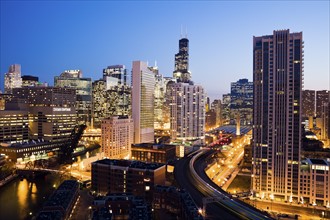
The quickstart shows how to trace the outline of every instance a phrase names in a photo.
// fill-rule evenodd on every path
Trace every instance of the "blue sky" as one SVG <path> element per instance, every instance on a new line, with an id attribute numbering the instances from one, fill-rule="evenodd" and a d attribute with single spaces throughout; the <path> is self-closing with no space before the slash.
<path id="1" fill-rule="evenodd" d="M 193 80 L 204 87 L 211 98 L 221 98 L 221 95 L 230 91 L 230 82 L 236 81 L 241 78 L 247 78 L 252 80 L 252 42 L 253 36 L 258 36 L 272 34 L 273 30 L 288 29 L 292 32 L 303 32 L 305 47 L 305 70 L 304 85 L 306 89 L 329 89 L 330 82 L 329 75 L 329 19 L 329 1 L 232 1 L 182 1 L 178 2 L 170 1 L 159 1 L 155 2 L 145 1 L 119 1 L 113 2 L 97 1 L 1 1 L 0 84 L 3 89 L 3 77 L 11 64 L 18 63 L 22 65 L 22 74 L 39 76 L 40 81 L 49 82 L 53 86 L 53 77 L 68 69 L 82 69 L 84 77 L 91 77 L 95 80 L 102 76 L 102 69 L 109 65 L 124 64 L 130 70 L 133 59 L 147 61 L 151 64 L 156 60 L 161 73 L 165 76 L 171 76 L 174 68 L 174 54 L 178 52 L 178 43 L 181 26 L 187 27 L 190 44 L 190 68 Z"/>

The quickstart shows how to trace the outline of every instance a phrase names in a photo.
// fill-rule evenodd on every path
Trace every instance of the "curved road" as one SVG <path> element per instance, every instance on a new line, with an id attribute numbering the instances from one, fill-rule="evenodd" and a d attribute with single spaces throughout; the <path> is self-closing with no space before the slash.
<path id="1" fill-rule="evenodd" d="M 205 161 L 215 152 L 213 150 L 203 149 L 192 154 L 187 157 L 181 159 L 175 166 L 174 174 L 177 181 L 180 186 L 188 191 L 198 207 L 203 208 L 203 199 L 208 200 L 204 215 L 205 219 L 271 219 L 258 210 L 238 200 L 232 199 L 230 195 L 222 190 L 207 177 L 204 170 L 206 165 Z"/>

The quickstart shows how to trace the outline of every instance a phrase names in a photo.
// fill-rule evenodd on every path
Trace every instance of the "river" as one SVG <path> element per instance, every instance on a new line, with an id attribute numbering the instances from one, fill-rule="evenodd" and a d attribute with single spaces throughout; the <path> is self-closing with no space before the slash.
<path id="1" fill-rule="evenodd" d="M 42 205 L 47 199 L 54 191 L 57 186 L 61 183 L 61 179 L 59 175 L 55 174 L 49 174 L 42 177 L 36 178 L 33 182 L 26 179 L 21 180 L 18 178 L 0 188 L 0 219 L 16 220 L 17 219 L 32 219 L 32 217 L 36 215 Z"/>
<path id="2" fill-rule="evenodd" d="M 18 178 L 8 183 L 0 188 L 0 219 L 7 220 L 20 220 L 31 219 L 36 216 L 37 212 L 41 209 L 43 204 L 55 190 L 64 179 L 64 177 L 57 174 L 52 173 L 45 176 L 36 178 L 33 181 L 25 179 L 22 180 Z M 77 157 L 76 161 L 86 158 L 85 154 Z M 97 149 L 90 152 L 90 155 L 94 155 L 100 150 Z"/>

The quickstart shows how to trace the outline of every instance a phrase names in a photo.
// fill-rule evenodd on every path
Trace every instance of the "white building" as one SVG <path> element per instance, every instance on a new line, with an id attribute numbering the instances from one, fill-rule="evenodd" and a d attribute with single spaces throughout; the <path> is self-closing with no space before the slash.
<path id="1" fill-rule="evenodd" d="M 318 205 L 325 206 L 329 208 L 330 204 L 330 200 L 329 196 L 330 192 L 330 173 L 329 169 L 330 165 L 329 161 L 321 159 L 311 159 L 307 158 L 306 160 L 302 161 L 301 169 L 300 184 L 301 195 L 300 199 L 300 203 L 308 203 L 314 205 Z"/>
<path id="2" fill-rule="evenodd" d="M 139 61 L 133 61 L 132 70 L 132 117 L 134 121 L 134 143 L 154 143 L 154 95 L 155 79 L 154 74 L 150 68 L 148 67 L 146 63 Z"/>
<path id="3" fill-rule="evenodd" d="M 170 87 L 170 104 L 171 138 L 172 140 L 177 139 L 185 140 L 204 139 L 205 132 L 205 99 L 206 95 L 202 86 L 194 85 L 186 83 L 172 83 Z"/>
<path id="4" fill-rule="evenodd" d="M 109 118 L 102 120 L 101 127 L 101 132 L 102 130 L 101 136 L 102 142 L 101 146 L 102 148 L 102 152 L 104 152 L 104 156 L 113 159 L 129 159 L 131 150 L 131 145 L 133 142 L 133 119 L 127 116 L 123 117 L 114 116 Z"/>
<path id="5" fill-rule="evenodd" d="M 18 88 L 22 87 L 21 69 L 21 65 L 19 64 L 14 64 L 10 66 L 9 69 L 8 73 L 5 74 L 5 83 L 4 92 L 10 94 L 12 93 L 12 89 L 14 88 Z"/>

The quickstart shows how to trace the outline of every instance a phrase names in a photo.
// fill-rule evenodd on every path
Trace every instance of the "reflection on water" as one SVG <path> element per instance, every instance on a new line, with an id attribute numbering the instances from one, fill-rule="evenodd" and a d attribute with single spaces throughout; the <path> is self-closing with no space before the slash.
<path id="1" fill-rule="evenodd" d="M 62 181 L 59 175 L 53 174 L 49 174 L 43 177 L 37 178 L 32 181 L 24 179 L 23 180 L 17 179 L 0 188 L 0 219 L 31 219 L 35 216 L 42 206 L 44 202 L 48 199 L 52 192 L 55 190 L 54 185 L 58 186 Z"/>
<path id="2" fill-rule="evenodd" d="M 33 181 L 24 179 L 22 181 L 19 179 L 14 180 L 11 182 L 0 188 L 0 219 L 8 220 L 25 219 L 31 219 L 36 216 L 37 212 L 41 209 L 43 204 L 60 184 L 64 179 L 64 177 L 57 174 L 49 174 L 43 177 L 37 178 Z M 101 149 L 97 149 L 90 152 L 89 156 L 94 156 Z M 80 161 L 86 157 L 86 155 L 82 155 L 78 157 L 77 156 L 76 161 Z"/>

